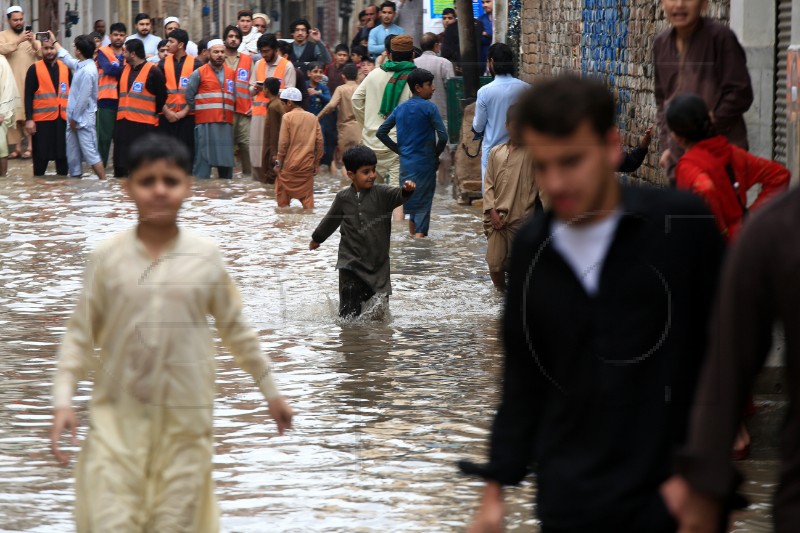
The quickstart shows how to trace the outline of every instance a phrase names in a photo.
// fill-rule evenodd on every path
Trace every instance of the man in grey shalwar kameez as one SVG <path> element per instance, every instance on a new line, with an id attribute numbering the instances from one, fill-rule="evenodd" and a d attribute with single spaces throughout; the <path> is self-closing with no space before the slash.
<path id="1" fill-rule="evenodd" d="M 234 163 L 233 132 L 233 124 L 223 120 L 216 122 L 201 122 L 198 113 L 204 104 L 197 102 L 210 95 L 198 94 L 204 69 L 211 68 L 219 82 L 220 94 L 231 93 L 236 89 L 227 86 L 229 81 L 234 80 L 232 73 L 229 77 L 224 74 L 226 70 L 231 71 L 225 65 L 225 50 L 224 43 L 219 39 L 214 39 L 208 43 L 209 61 L 207 65 L 195 70 L 189 78 L 185 94 L 188 105 L 196 114 L 195 123 L 195 156 L 193 172 L 196 178 L 203 179 L 211 178 L 211 167 L 217 167 L 220 179 L 231 179 Z"/>

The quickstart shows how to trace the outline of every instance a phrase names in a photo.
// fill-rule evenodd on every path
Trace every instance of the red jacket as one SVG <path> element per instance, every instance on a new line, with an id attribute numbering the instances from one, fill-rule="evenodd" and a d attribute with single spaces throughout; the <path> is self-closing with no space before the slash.
<path id="1" fill-rule="evenodd" d="M 736 236 L 742 224 L 744 212 L 742 206 L 747 204 L 747 192 L 753 185 L 760 184 L 762 188 L 758 197 L 748 209 L 757 209 L 773 196 L 787 189 L 790 177 L 789 171 L 776 162 L 755 156 L 740 148 L 729 143 L 725 136 L 720 135 L 700 142 L 685 152 L 678 162 L 676 168 L 676 184 L 679 189 L 688 190 L 701 196 L 709 206 L 723 235 L 729 242 Z M 732 168 L 738 187 L 734 188 L 727 170 L 728 165 Z"/>

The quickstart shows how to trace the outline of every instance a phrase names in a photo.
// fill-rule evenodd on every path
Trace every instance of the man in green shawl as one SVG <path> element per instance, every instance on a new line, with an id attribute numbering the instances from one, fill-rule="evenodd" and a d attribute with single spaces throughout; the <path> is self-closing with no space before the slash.
<path id="1" fill-rule="evenodd" d="M 413 59 L 413 39 L 407 35 L 399 35 L 392 38 L 389 49 L 389 59 L 378 68 L 374 69 L 363 81 L 352 97 L 353 111 L 362 128 L 362 143 L 372 149 L 378 158 L 377 171 L 379 181 L 387 183 L 399 180 L 400 172 L 399 156 L 387 148 L 376 136 L 378 128 L 382 125 L 386 117 L 402 102 L 410 98 L 411 94 L 406 81 L 408 74 L 416 68 Z M 396 134 L 394 130 L 389 134 L 396 143 Z"/>

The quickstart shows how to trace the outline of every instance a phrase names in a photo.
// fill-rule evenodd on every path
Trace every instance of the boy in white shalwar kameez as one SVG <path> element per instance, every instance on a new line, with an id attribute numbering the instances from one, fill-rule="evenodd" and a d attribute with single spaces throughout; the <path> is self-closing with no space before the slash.
<path id="1" fill-rule="evenodd" d="M 54 385 L 54 421 L 51 434 L 53 454 L 64 464 L 69 458 L 57 447 L 62 432 L 70 429 L 74 438 L 77 419 L 71 403 L 77 382 L 94 370 L 94 386 L 89 408 L 89 429 L 76 465 L 76 519 L 78 532 L 216 532 L 220 528 L 211 474 L 213 447 L 212 415 L 215 384 L 215 350 L 206 315 L 213 315 L 221 338 L 233 354 L 238 365 L 251 374 L 267 400 L 280 433 L 291 426 L 292 410 L 279 393 L 271 376 L 269 361 L 261 352 L 258 336 L 243 317 L 239 292 L 226 271 L 218 246 L 210 239 L 177 226 L 177 213 L 191 190 L 190 156 L 182 144 L 169 137 L 154 135 L 138 142 L 130 151 L 130 174 L 124 186 L 138 207 L 139 225 L 100 244 L 89 257 L 82 293 L 61 345 Z"/>

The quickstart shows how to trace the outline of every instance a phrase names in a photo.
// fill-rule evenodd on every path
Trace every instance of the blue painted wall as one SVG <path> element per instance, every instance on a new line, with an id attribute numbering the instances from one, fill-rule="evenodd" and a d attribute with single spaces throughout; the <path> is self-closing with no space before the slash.
<path id="1" fill-rule="evenodd" d="M 581 71 L 583 76 L 598 76 L 604 78 L 615 93 L 617 100 L 617 107 L 620 129 L 627 130 L 628 115 L 625 111 L 630 101 L 630 92 L 625 86 L 625 78 L 628 74 L 629 62 L 627 45 L 630 14 L 628 0 L 584 0 L 582 15 L 581 60 Z"/>

